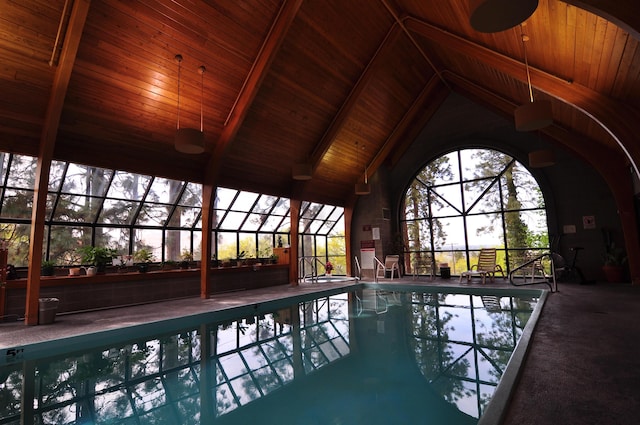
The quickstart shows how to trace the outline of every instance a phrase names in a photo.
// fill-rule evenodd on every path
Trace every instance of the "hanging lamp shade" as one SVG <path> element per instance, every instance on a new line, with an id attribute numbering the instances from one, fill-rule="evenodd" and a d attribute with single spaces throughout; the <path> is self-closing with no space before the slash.
<path id="1" fill-rule="evenodd" d="M 305 163 L 300 163 L 292 165 L 292 178 L 295 180 L 302 180 L 300 181 L 310 180 L 312 177 L 312 167 L 310 163 L 303 162 Z"/>
<path id="2" fill-rule="evenodd" d="M 174 140 L 175 149 L 180 152 L 190 154 L 200 154 L 205 151 L 204 144 L 205 141 L 203 129 L 203 106 L 204 74 L 207 69 L 203 66 L 198 67 L 198 71 L 201 76 L 201 94 L 200 117 L 200 129 L 180 127 L 180 93 L 181 63 L 183 58 L 180 54 L 176 54 L 175 60 L 178 64 L 177 116 L 177 128 Z"/>
<path id="3" fill-rule="evenodd" d="M 516 108 L 514 113 L 516 131 L 531 131 L 540 129 L 551 125 L 553 121 L 551 102 L 546 100 L 540 100 L 527 103 Z"/>
<path id="4" fill-rule="evenodd" d="M 176 150 L 183 153 L 192 154 L 200 154 L 204 152 L 204 133 L 198 129 L 192 128 L 181 128 L 176 130 L 174 141 Z"/>
<path id="5" fill-rule="evenodd" d="M 471 13 L 470 18 L 470 25 L 477 31 L 485 33 L 491 33 L 503 31 L 518 25 L 523 22 L 531 16 L 537 8 L 538 4 L 538 0 L 469 0 L 469 4 Z"/>
<path id="6" fill-rule="evenodd" d="M 541 168 L 550 166 L 555 165 L 555 155 L 553 151 L 544 149 L 546 150 L 539 150 L 533 151 L 528 154 L 529 166 L 531 168 Z"/>
<path id="7" fill-rule="evenodd" d="M 369 184 L 365 182 L 366 183 L 356 183 L 355 186 L 355 194 L 358 195 L 366 195 L 370 194 L 370 186 Z"/>

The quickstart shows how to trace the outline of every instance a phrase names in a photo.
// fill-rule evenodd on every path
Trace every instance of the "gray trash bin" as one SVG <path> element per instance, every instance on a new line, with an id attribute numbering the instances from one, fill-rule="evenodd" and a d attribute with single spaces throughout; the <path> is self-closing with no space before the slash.
<path id="1" fill-rule="evenodd" d="M 59 298 L 39 298 L 39 313 L 38 324 L 50 324 L 54 322 L 58 307 L 59 302 Z"/>

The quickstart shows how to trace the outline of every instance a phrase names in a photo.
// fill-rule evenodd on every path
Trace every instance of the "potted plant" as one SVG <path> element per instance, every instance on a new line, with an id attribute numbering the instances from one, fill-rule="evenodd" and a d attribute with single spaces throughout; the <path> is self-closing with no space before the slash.
<path id="1" fill-rule="evenodd" d="M 245 261 L 246 253 L 246 251 L 242 250 L 239 254 L 236 261 L 236 266 L 239 266 L 237 267 L 244 265 Z"/>
<path id="2" fill-rule="evenodd" d="M 138 266 L 139 272 L 144 273 L 148 271 L 149 264 L 154 261 L 154 256 L 151 250 L 147 248 L 141 248 L 134 253 L 133 257 L 134 261 Z"/>
<path id="3" fill-rule="evenodd" d="M 325 274 L 327 275 L 331 275 L 332 273 L 333 268 L 334 268 L 333 264 L 329 261 L 327 261 L 325 265 Z"/>
<path id="4" fill-rule="evenodd" d="M 183 269 L 187 269 L 191 266 L 190 265 L 193 260 L 193 256 L 189 250 L 185 249 L 184 249 L 181 254 L 180 268 Z"/>
<path id="5" fill-rule="evenodd" d="M 53 276 L 55 273 L 55 262 L 51 260 L 43 260 L 41 264 L 41 276 Z"/>
<path id="6" fill-rule="evenodd" d="M 117 253 L 115 249 L 103 247 L 85 246 L 79 248 L 82 264 L 94 265 L 99 273 L 104 273 L 106 266 L 112 262 L 112 259 L 117 257 Z"/>
<path id="7" fill-rule="evenodd" d="M 614 241 L 610 230 L 603 229 L 604 250 L 605 250 L 603 258 L 604 262 L 602 269 L 605 275 L 606 282 L 622 282 L 624 279 L 625 266 L 627 261 L 627 257 L 624 250 L 616 246 L 615 241 Z"/>

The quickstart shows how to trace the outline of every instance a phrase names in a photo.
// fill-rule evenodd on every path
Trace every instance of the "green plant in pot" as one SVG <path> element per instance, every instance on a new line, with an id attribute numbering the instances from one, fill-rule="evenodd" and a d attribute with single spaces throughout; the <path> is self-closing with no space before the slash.
<path id="1" fill-rule="evenodd" d="M 625 266 L 627 262 L 627 256 L 625 251 L 621 248 L 617 247 L 613 238 L 610 230 L 603 229 L 604 251 L 603 259 L 604 263 L 602 269 L 608 282 L 621 282 L 624 280 Z"/>
<path id="2" fill-rule="evenodd" d="M 41 264 L 41 276 L 53 276 L 55 273 L 55 262 L 51 260 L 43 260 Z"/>
<path id="3" fill-rule="evenodd" d="M 180 268 L 183 269 L 188 269 L 190 265 L 193 260 L 193 256 L 189 250 L 186 249 L 182 251 L 181 255 Z"/>
<path id="4" fill-rule="evenodd" d="M 138 269 L 142 274 L 148 271 L 149 264 L 154 261 L 154 256 L 151 250 L 147 248 L 141 248 L 134 253 L 133 258 L 138 267 Z"/>
<path id="5" fill-rule="evenodd" d="M 81 256 L 81 260 L 82 264 L 89 264 L 95 266 L 99 273 L 104 273 L 106 266 L 111 264 L 112 260 L 117 257 L 117 251 L 114 249 L 103 247 L 84 246 L 79 248 L 79 252 Z"/>

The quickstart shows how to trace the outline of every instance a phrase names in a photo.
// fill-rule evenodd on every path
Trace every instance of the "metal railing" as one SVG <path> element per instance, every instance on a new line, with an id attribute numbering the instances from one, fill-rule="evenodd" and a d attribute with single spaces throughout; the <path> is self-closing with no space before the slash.
<path id="1" fill-rule="evenodd" d="M 512 286 L 526 286 L 538 284 L 547 284 L 552 292 L 557 292 L 557 283 L 556 272 L 561 269 L 556 270 L 555 258 L 554 254 L 549 252 L 538 256 L 531 259 L 510 271 L 509 276 L 509 281 Z M 542 261 L 547 258 L 550 265 L 551 271 L 550 275 L 546 275 L 542 262 Z M 522 282 L 518 282 L 514 281 L 514 276 L 524 271 Z M 536 275 L 537 272 L 542 272 L 540 276 Z M 531 277 L 531 281 L 527 281 L 527 277 Z M 530 276 L 526 273 L 530 271 Z"/>
<path id="2" fill-rule="evenodd" d="M 318 280 L 319 273 L 318 272 L 319 269 L 318 264 L 324 268 L 325 264 L 319 257 L 315 256 L 301 256 L 298 261 L 298 281 L 304 281 L 309 279 L 313 282 Z"/>

